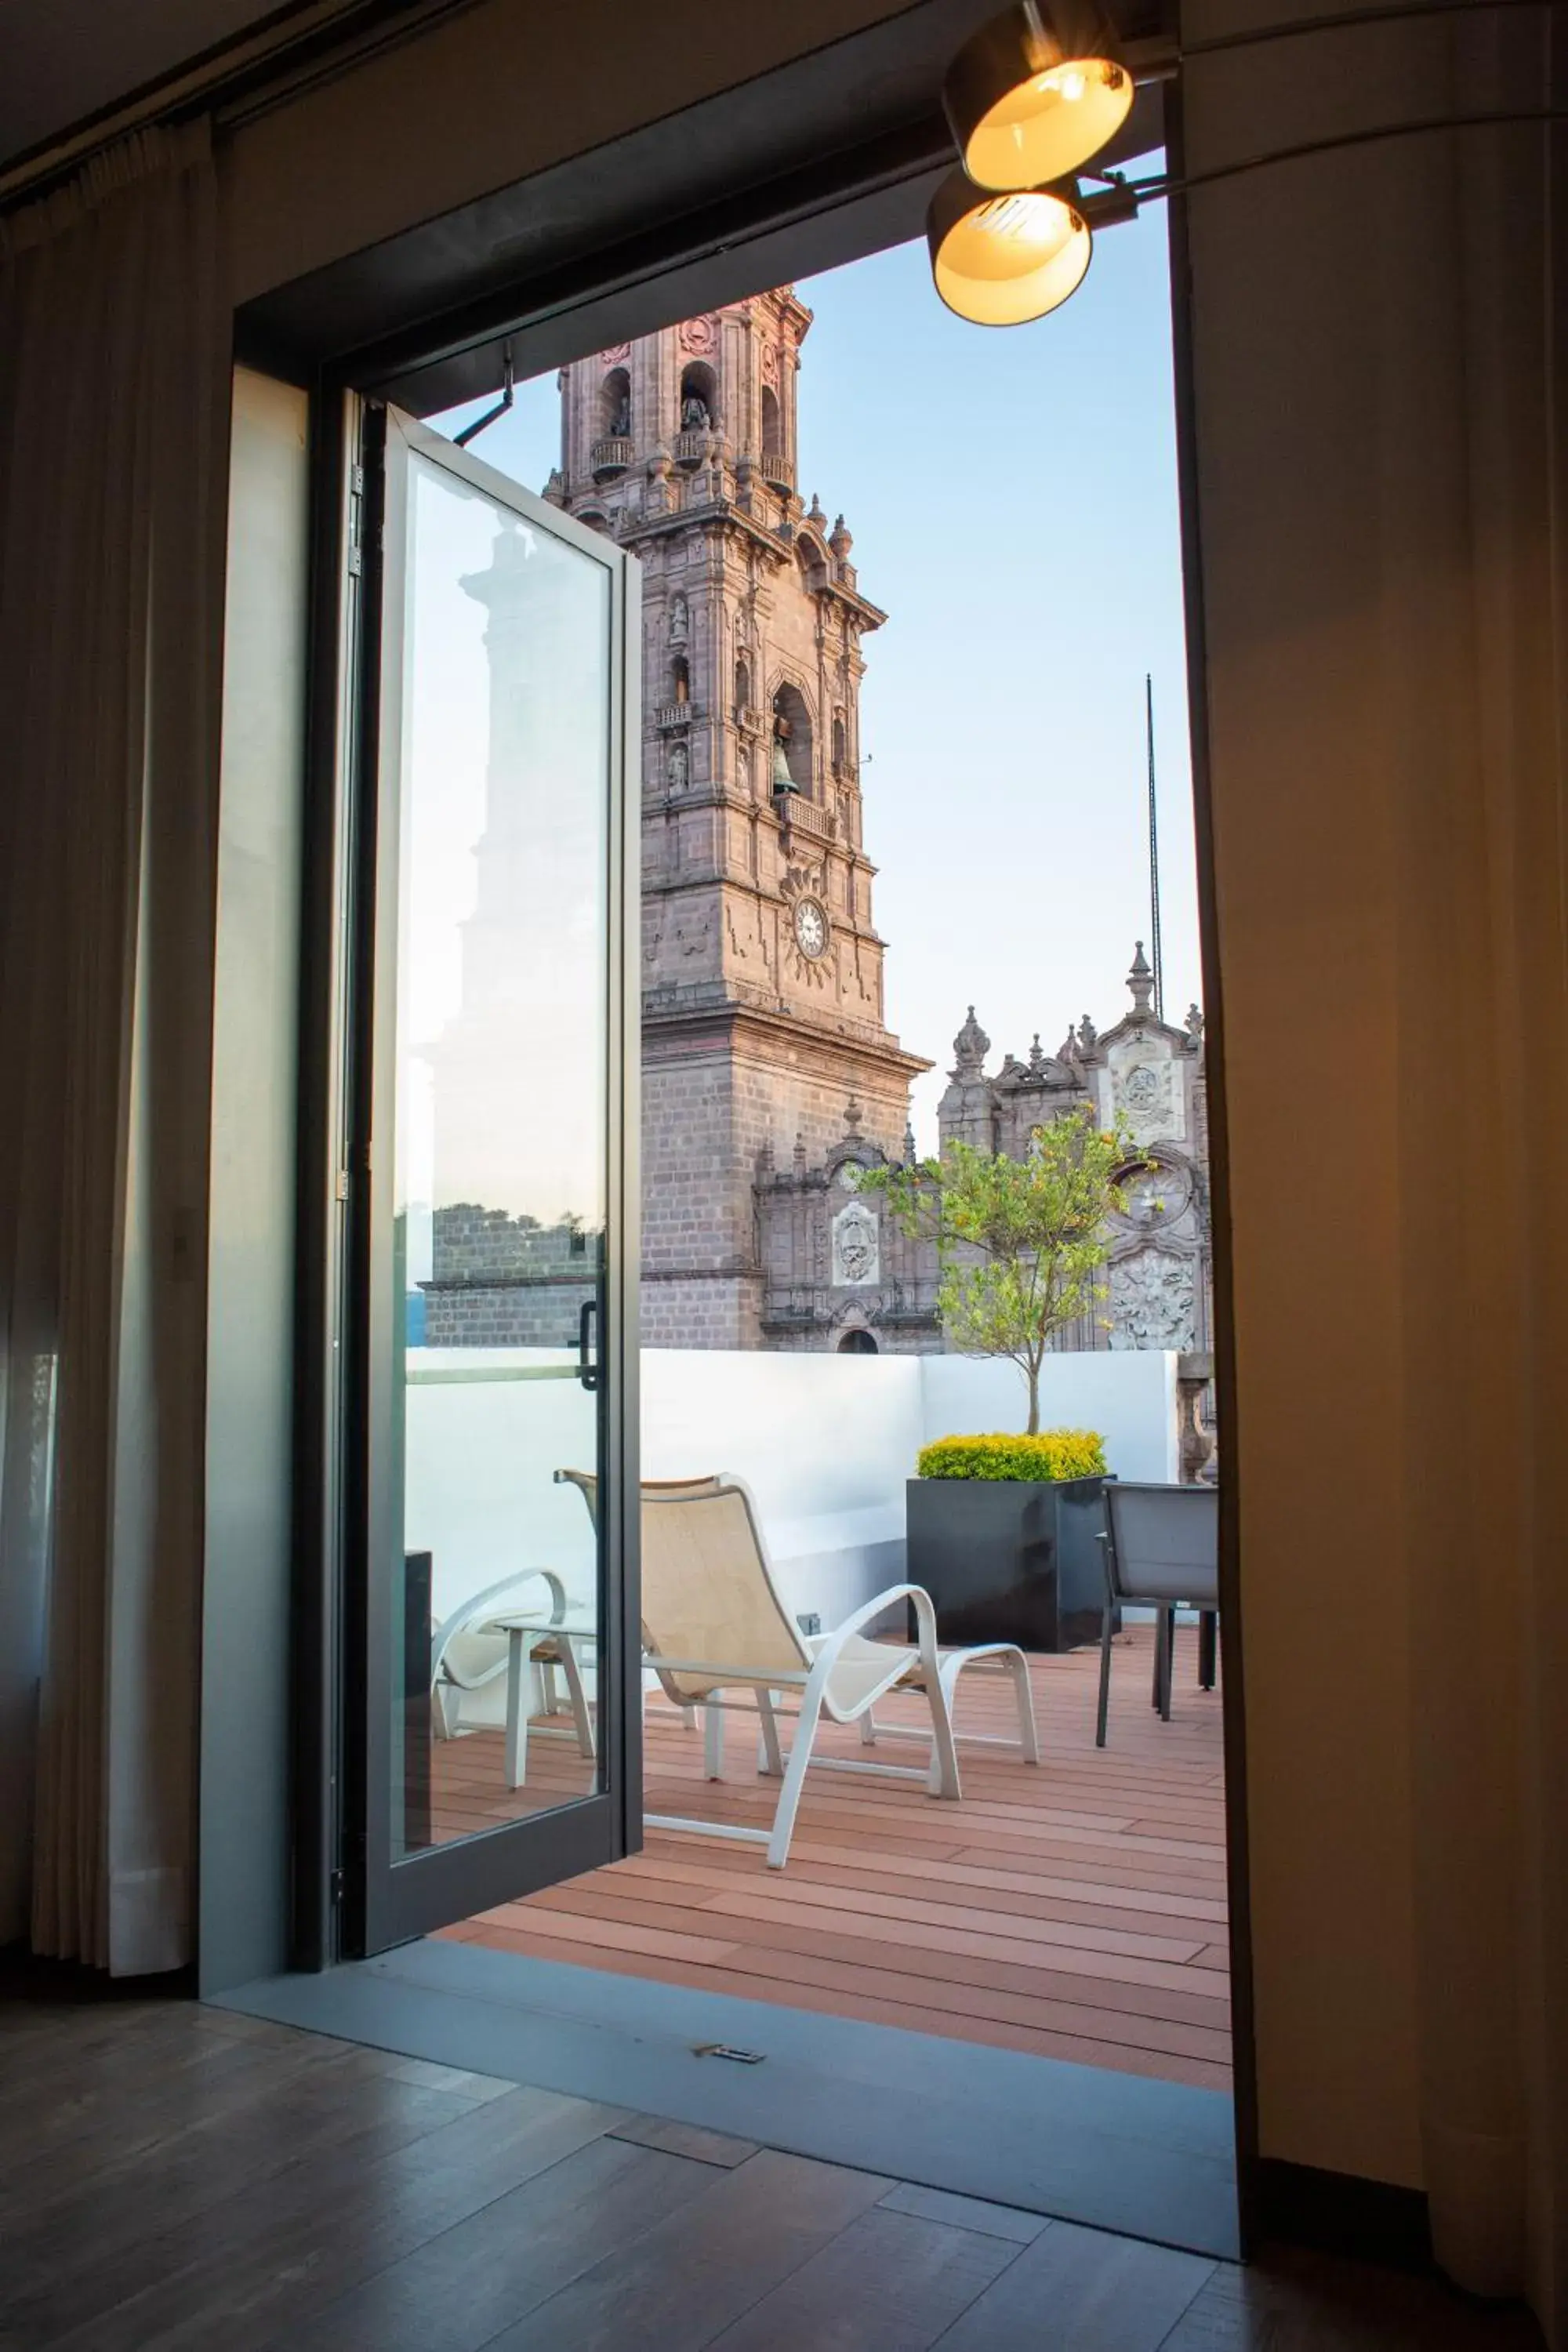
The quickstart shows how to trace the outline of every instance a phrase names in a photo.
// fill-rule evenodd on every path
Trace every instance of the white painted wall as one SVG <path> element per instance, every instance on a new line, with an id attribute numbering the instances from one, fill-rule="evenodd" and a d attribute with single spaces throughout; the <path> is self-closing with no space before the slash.
<path id="1" fill-rule="evenodd" d="M 1010 1364 L 951 1357 L 872 1357 L 757 1352 L 647 1350 L 642 1358 L 644 1475 L 659 1479 L 725 1470 L 752 1487 L 779 1580 L 794 1611 L 815 1611 L 827 1626 L 904 1573 L 905 1486 L 921 1444 L 946 1433 L 1022 1429 L 1026 1411 L 1022 1381 Z M 520 1566 L 551 1565 L 585 1601 L 593 1581 L 592 1530 L 579 1493 L 552 1485 L 554 1468 L 593 1465 L 594 1402 L 572 1376 L 575 1360 L 558 1350 L 412 1350 L 407 1423 L 407 1547 L 433 1551 L 437 1615 Z M 1051 1358 L 1042 1374 L 1042 1423 L 1098 1429 L 1105 1436 L 1110 1467 L 1121 1477 L 1172 1481 L 1178 1477 L 1174 1355 L 1110 1352 Z"/>
<path id="2" fill-rule="evenodd" d="M 653 1349 L 643 1354 L 643 1475 L 654 1478 L 722 1470 L 743 1477 L 755 1494 L 775 1572 L 792 1610 L 816 1612 L 828 1627 L 864 1600 L 903 1577 L 906 1482 L 922 1440 L 919 1358 Z"/>

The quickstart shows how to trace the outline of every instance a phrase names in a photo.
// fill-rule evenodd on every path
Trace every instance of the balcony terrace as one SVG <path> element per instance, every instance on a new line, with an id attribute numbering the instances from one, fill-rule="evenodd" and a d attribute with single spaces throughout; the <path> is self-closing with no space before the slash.
<path id="1" fill-rule="evenodd" d="M 1228 2088 L 1231 2059 L 1220 1695 L 1196 1688 L 1196 1631 L 1179 1631 L 1173 1718 L 1163 1725 L 1150 1706 L 1152 1628 L 1138 1625 L 1115 1645 L 1109 1747 L 1093 1746 L 1098 1654 L 1085 1650 L 1030 1662 L 1042 1762 L 1030 1769 L 1005 1748 L 960 1748 L 964 1795 L 956 1806 L 930 1800 L 915 1784 L 809 1774 L 787 1868 L 770 1872 L 758 1848 L 651 1829 L 643 1853 L 447 1931 L 455 1938 L 531 1956 L 1210 2088 Z M 777 1783 L 757 1778 L 736 1717 L 724 1781 L 703 1779 L 703 1738 L 662 1701 L 648 1703 L 644 1798 L 649 1811 L 761 1827 L 772 1817 Z M 498 1732 L 438 1748 L 433 1827 L 447 1835 L 514 1815 L 521 1793 L 503 1790 Z M 529 1769 L 536 1802 L 558 1802 L 583 1790 L 584 1765 L 570 1744 L 553 1742 Z M 959 1692 L 958 1730 L 1005 1735 L 1010 1729 L 1005 1689 L 973 1674 Z M 853 1727 L 819 1735 L 820 1751 L 853 1759 L 863 1753 Z M 915 1721 L 920 1702 L 903 1697 L 878 1714 Z"/>
<path id="2" fill-rule="evenodd" d="M 1109 1745 L 1095 1748 L 1096 1648 L 1030 1658 L 1042 1762 L 1026 1766 L 1012 1746 L 969 1746 L 965 1735 L 1013 1736 L 1007 1688 L 976 1671 L 956 1694 L 963 1794 L 957 1803 L 930 1799 L 920 1783 L 809 1772 L 786 1868 L 771 1872 L 759 1847 L 650 1829 L 645 1852 L 453 1929 L 459 1940 L 1214 2089 L 1230 2079 L 1221 1700 L 1198 1685 L 1195 1631 L 1179 1631 L 1173 1721 L 1163 1724 L 1150 1706 L 1152 1626 L 1135 1621 L 1114 1644 Z M 1019 1403 L 1013 1368 L 952 1357 L 649 1350 L 643 1354 L 643 1455 L 650 1478 L 724 1468 L 751 1486 L 785 1606 L 829 1629 L 905 1573 L 905 1482 L 921 1443 L 946 1429 L 1000 1427 Z M 427 1350 L 410 1374 L 411 1529 L 435 1560 L 437 1618 L 501 1572 L 522 1506 L 534 1557 L 552 1560 L 573 1596 L 593 1590 L 592 1528 L 577 1495 L 552 1483 L 577 1436 L 572 1359 L 564 1350 Z M 439 1843 L 588 1793 L 595 1773 L 565 1717 L 531 1717 L 521 1786 L 507 1787 L 500 1689 L 462 1719 L 462 1736 L 431 1744 L 428 1836 Z M 1047 1360 L 1045 1419 L 1097 1428 L 1120 1475 L 1171 1483 L 1179 1477 L 1178 1358 L 1109 1351 Z M 645 1801 L 648 1812 L 762 1829 L 777 1804 L 778 1782 L 758 1776 L 748 1717 L 731 1714 L 723 1780 L 706 1778 L 704 1739 L 653 1688 L 646 1707 Z M 816 1754 L 864 1761 L 858 1728 L 823 1726 Z M 919 1722 L 919 1699 L 879 1700 L 879 1727 Z M 919 1751 L 889 1741 L 878 1754 L 908 1764 Z M 592 1700 L 593 1643 L 581 1657 Z"/>

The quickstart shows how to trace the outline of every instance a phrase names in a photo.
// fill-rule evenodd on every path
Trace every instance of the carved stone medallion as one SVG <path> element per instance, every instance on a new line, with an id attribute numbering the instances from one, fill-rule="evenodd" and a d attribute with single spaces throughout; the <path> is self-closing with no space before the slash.
<path id="1" fill-rule="evenodd" d="M 852 1198 L 835 1216 L 832 1222 L 833 1283 L 835 1286 L 866 1286 L 879 1280 L 879 1231 L 877 1217 L 864 1202 Z"/>

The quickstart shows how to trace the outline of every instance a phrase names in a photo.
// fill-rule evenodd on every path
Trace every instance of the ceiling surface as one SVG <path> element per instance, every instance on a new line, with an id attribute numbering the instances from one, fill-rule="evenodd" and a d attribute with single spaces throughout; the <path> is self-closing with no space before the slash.
<path id="1" fill-rule="evenodd" d="M 0 0 L 0 164 L 24 154 L 263 21 L 289 13 L 276 0 Z"/>

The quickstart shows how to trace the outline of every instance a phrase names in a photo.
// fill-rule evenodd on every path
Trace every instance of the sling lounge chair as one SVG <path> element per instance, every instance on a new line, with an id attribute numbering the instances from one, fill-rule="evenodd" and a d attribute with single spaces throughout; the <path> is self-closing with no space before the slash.
<path id="1" fill-rule="evenodd" d="M 553 1675 L 558 1667 L 566 1682 L 574 1724 L 570 1735 L 542 1726 L 535 1736 L 574 1737 L 583 1756 L 595 1755 L 593 1724 L 573 1643 L 550 1630 L 565 1622 L 569 1606 L 563 1583 L 554 1570 L 531 1568 L 500 1580 L 467 1600 L 433 1632 L 431 1653 L 432 1729 L 438 1739 L 449 1739 L 460 1734 L 463 1695 L 477 1693 L 509 1673 L 510 1636 L 496 1621 L 521 1610 L 521 1588 L 542 1581 L 549 1595 L 549 1612 L 528 1642 L 529 1665 L 541 1680 L 541 1712 L 551 1717 L 558 1711 Z M 509 1752 L 516 1744 L 512 1719 L 517 1704 L 528 1705 L 509 1694 Z M 509 1766 L 510 1785 L 517 1786 L 521 1774 Z"/>
<path id="2" fill-rule="evenodd" d="M 867 1601 L 827 1636 L 805 1642 L 777 1590 L 752 1495 L 741 1480 L 717 1477 L 642 1488 L 642 1596 L 645 1663 L 677 1708 L 705 1707 L 708 1777 L 721 1778 L 723 1712 L 742 1711 L 759 1717 L 764 1768 L 782 1780 L 772 1827 L 767 1831 L 679 1817 L 646 1815 L 650 1826 L 764 1844 L 769 1868 L 784 1867 L 806 1770 L 809 1766 L 921 1781 L 933 1796 L 957 1801 L 960 1783 L 932 1603 L 922 1588 L 899 1583 Z M 858 1723 L 878 1700 L 904 1680 L 911 1663 L 908 1647 L 870 1640 L 861 1630 L 902 1600 L 913 1604 L 921 1687 L 932 1716 L 931 1765 L 909 1767 L 813 1754 L 821 1716 L 842 1724 Z M 576 1485 L 594 1511 L 596 1482 L 587 1474 L 563 1470 L 556 1478 Z M 795 1727 L 786 1756 L 779 1733 L 784 1720 Z M 785 1693 L 797 1698 L 793 1709 L 775 1704 Z"/>

